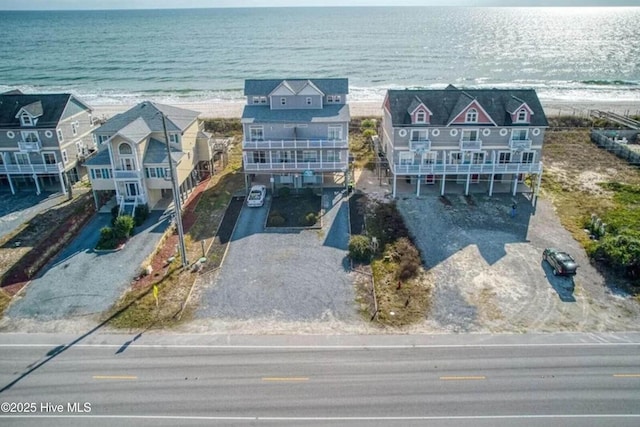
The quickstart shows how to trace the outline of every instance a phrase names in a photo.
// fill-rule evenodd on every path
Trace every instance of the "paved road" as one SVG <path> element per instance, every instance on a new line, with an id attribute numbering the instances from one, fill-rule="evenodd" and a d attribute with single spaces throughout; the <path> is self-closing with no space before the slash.
<path id="1" fill-rule="evenodd" d="M 64 415 L 69 416 L 67 402 L 91 403 L 91 425 L 113 423 L 135 425 L 201 424 L 206 425 L 421 425 L 456 426 L 513 425 L 536 426 L 560 425 L 579 426 L 596 425 L 637 426 L 640 421 L 640 335 L 588 335 L 454 336 L 324 337 L 143 336 L 132 342 L 133 336 L 91 336 L 69 347 L 56 347 L 69 342 L 66 337 L 38 335 L 2 335 L 0 364 L 1 402 L 35 402 L 38 415 L 52 417 L 45 420 L 31 418 L 11 419 L 11 425 L 80 425 L 90 421 L 81 418 L 61 419 L 41 412 L 41 402 L 64 405 Z"/>
<path id="2" fill-rule="evenodd" d="M 23 296 L 11 305 L 6 314 L 9 319 L 32 318 L 43 320 L 59 319 L 65 317 L 101 313 L 112 305 L 139 272 L 141 264 L 154 248 L 168 225 L 168 218 L 160 219 L 162 212 L 153 210 L 146 222 L 136 229 L 136 233 L 121 251 L 108 253 L 94 251 L 99 235 L 100 228 L 110 225 L 111 214 L 99 214 L 86 225 L 81 232 L 58 256 L 43 273 L 29 284 Z"/>

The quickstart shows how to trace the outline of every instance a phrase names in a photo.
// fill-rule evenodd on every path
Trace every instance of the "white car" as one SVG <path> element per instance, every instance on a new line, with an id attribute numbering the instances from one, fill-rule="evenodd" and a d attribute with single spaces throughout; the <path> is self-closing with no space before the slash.
<path id="1" fill-rule="evenodd" d="M 247 198 L 247 207 L 260 207 L 264 205 L 266 194 L 266 187 L 263 185 L 253 185 Z"/>

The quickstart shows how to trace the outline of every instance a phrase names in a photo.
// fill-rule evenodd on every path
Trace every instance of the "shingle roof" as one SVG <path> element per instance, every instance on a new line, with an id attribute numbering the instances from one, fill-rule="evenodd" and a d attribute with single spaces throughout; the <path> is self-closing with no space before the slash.
<path id="1" fill-rule="evenodd" d="M 138 118 L 121 129 L 117 133 L 133 142 L 138 143 L 146 137 L 151 133 L 151 129 L 147 125 L 143 118 Z"/>
<path id="2" fill-rule="evenodd" d="M 253 79 L 245 80 L 244 93 L 245 96 L 267 96 L 279 85 L 285 81 L 288 86 L 296 93 L 304 87 L 309 81 L 325 94 L 348 94 L 348 79 L 344 78 L 330 78 L 326 79 Z"/>
<path id="3" fill-rule="evenodd" d="M 387 91 L 388 103 L 392 119 L 393 126 L 400 126 L 412 124 L 407 110 L 417 97 L 433 113 L 431 117 L 430 126 L 445 126 L 470 103 L 474 98 L 499 126 L 509 126 L 513 124 L 508 109 L 512 104 L 511 100 L 515 97 L 525 102 L 533 111 L 530 126 L 548 126 L 546 116 L 534 89 L 469 89 L 461 90 L 450 86 L 443 90 L 416 90 L 412 89 Z"/>
<path id="4" fill-rule="evenodd" d="M 110 156 L 107 148 L 99 151 L 96 155 L 85 162 L 85 165 L 90 166 L 111 166 Z"/>
<path id="5" fill-rule="evenodd" d="M 349 105 L 327 105 L 320 109 L 279 109 L 271 110 L 269 106 L 255 105 L 246 105 L 243 110 L 242 119 L 243 122 L 268 122 L 289 123 L 296 122 L 300 123 L 321 122 L 345 122 L 350 120 Z"/>
<path id="6" fill-rule="evenodd" d="M 40 117 L 43 113 L 43 108 L 42 103 L 41 101 L 37 101 L 23 107 L 23 109 L 29 113 L 32 117 Z"/>
<path id="7" fill-rule="evenodd" d="M 56 127 L 59 122 L 64 110 L 72 95 L 70 94 L 26 94 L 6 93 L 0 95 L 0 128 L 15 128 L 21 126 L 20 119 L 16 117 L 20 109 L 28 107 L 37 113 L 41 110 L 42 113 L 38 119 L 35 128 L 51 128 Z M 37 102 L 41 104 L 37 108 Z"/>
<path id="8" fill-rule="evenodd" d="M 167 130 L 171 132 L 179 131 L 183 131 L 200 116 L 198 112 L 151 102 L 145 101 L 120 114 L 113 117 L 108 120 L 99 128 L 95 131 L 102 133 L 113 133 L 117 132 L 138 119 L 142 119 L 152 132 L 163 132 L 162 115 L 159 113 L 164 113 L 166 117 L 166 122 Z"/>
<path id="9" fill-rule="evenodd" d="M 144 157 L 143 163 L 151 163 L 155 164 L 162 163 L 167 163 L 168 165 L 168 160 L 166 147 L 166 143 L 157 140 L 153 138 L 151 138 L 148 143 Z M 179 162 L 181 158 L 185 155 L 185 153 L 171 146 L 171 156 L 174 162 Z"/>

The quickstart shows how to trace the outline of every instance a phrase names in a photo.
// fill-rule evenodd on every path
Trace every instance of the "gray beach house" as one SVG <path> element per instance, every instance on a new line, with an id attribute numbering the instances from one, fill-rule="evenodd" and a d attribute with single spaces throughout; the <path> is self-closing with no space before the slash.
<path id="1" fill-rule="evenodd" d="M 380 148 L 388 162 L 394 197 L 399 193 L 413 193 L 419 195 L 426 191 L 438 192 L 443 196 L 447 191 L 467 194 L 471 192 L 486 192 L 490 195 L 496 192 L 515 192 L 538 190 L 542 172 L 541 153 L 545 129 L 549 126 L 544 111 L 534 90 L 484 89 L 459 89 L 451 85 L 441 90 L 388 90 L 383 103 L 383 117 Z"/>
<path id="2" fill-rule="evenodd" d="M 243 162 L 247 187 L 254 181 L 268 185 L 274 190 L 281 187 L 300 188 L 345 185 L 348 168 L 348 127 L 350 116 L 347 100 L 348 80 L 343 78 L 326 79 L 291 79 L 245 80 L 244 91 L 247 100 L 242 114 L 243 140 Z"/>
<path id="3" fill-rule="evenodd" d="M 0 188 L 9 189 L 14 195 L 20 188 L 29 188 L 40 194 L 43 189 L 57 189 L 66 194 L 68 185 L 80 179 L 85 173 L 82 163 L 96 148 L 91 134 L 94 124 L 91 108 L 79 99 L 70 94 L 23 94 L 19 90 L 0 94 Z"/>
<path id="4" fill-rule="evenodd" d="M 98 155 L 86 162 L 97 206 L 106 198 L 110 198 L 114 195 L 121 212 L 131 213 L 139 205 L 146 205 L 152 209 L 165 209 L 172 199 L 172 186 L 168 169 L 169 165 L 163 121 L 164 113 L 172 160 L 176 163 L 176 173 L 180 196 L 183 201 L 197 184 L 202 173 L 209 170 L 213 143 L 211 136 L 203 131 L 203 123 L 198 120 L 199 112 L 148 102 L 143 102 L 128 110 L 111 118 L 94 131 L 99 150 Z"/>

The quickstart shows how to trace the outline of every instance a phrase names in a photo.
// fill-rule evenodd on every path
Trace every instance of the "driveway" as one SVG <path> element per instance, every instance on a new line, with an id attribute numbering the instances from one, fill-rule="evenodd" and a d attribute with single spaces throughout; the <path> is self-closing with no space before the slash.
<path id="1" fill-rule="evenodd" d="M 217 277 L 201 290 L 201 302 L 197 316 L 201 318 L 215 318 L 239 320 L 254 319 L 264 319 L 286 321 L 351 320 L 357 317 L 353 285 L 347 269 L 348 225 L 348 204 L 341 191 L 325 190 L 323 198 L 323 207 L 328 208 L 324 216 L 322 230 L 265 230 L 264 226 L 270 201 L 269 195 L 263 208 L 243 208 L 231 240 L 225 260 Z"/>
<path id="2" fill-rule="evenodd" d="M 591 266 L 583 249 L 562 226 L 551 205 L 544 200 L 538 200 L 535 209 L 525 196 L 498 195 L 490 198 L 485 195 L 475 195 L 470 199 L 455 195 L 447 195 L 450 204 L 445 204 L 436 196 L 416 198 L 410 197 L 399 199 L 398 206 L 421 252 L 425 265 L 433 270 L 435 281 L 432 305 L 425 325 L 431 330 L 463 332 L 604 331 L 636 330 L 640 317 L 640 307 L 633 298 L 616 288 L 615 283 L 608 282 Z M 580 265 L 576 278 L 555 277 L 547 264 L 541 261 L 542 249 L 551 246 L 561 248 L 571 253 Z M 518 206 L 515 218 L 510 217 L 510 209 L 515 199 Z"/>
<path id="3" fill-rule="evenodd" d="M 39 195 L 35 195 L 35 190 L 32 191 L 19 191 L 14 195 L 9 192 L 4 191 L 0 192 L 0 239 L 11 233 L 22 224 L 29 221 L 38 214 L 68 199 L 61 193 L 44 192 Z"/>
<path id="4" fill-rule="evenodd" d="M 93 251 L 99 237 L 99 229 L 110 224 L 111 214 L 99 214 L 86 225 L 81 232 L 38 277 L 30 283 L 21 297 L 13 302 L 6 313 L 8 319 L 31 318 L 42 320 L 49 320 L 100 313 L 108 309 L 126 289 L 134 277 L 139 273 L 141 264 L 154 249 L 168 225 L 169 219 L 158 211 L 152 211 L 146 222 L 141 226 L 136 228 L 136 233 L 121 251 L 107 253 Z"/>

